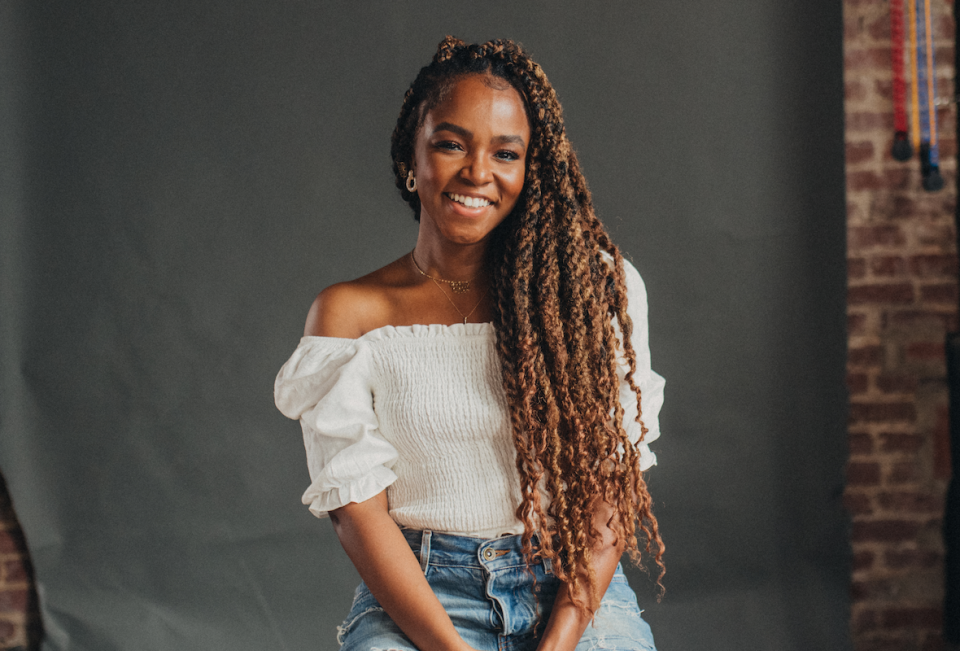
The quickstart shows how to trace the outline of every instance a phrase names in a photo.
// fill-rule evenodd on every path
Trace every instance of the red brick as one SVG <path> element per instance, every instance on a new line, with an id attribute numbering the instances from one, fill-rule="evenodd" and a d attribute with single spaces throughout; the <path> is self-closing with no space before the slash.
<path id="1" fill-rule="evenodd" d="M 847 134 L 853 133 L 872 132 L 892 132 L 893 126 L 893 120 L 892 111 L 879 112 L 867 111 L 854 111 L 846 113 L 845 122 Z"/>
<path id="2" fill-rule="evenodd" d="M 915 329 L 930 328 L 953 331 L 958 329 L 956 313 L 952 310 L 948 312 L 929 310 L 899 310 L 885 314 L 884 319 L 886 325 Z"/>
<path id="3" fill-rule="evenodd" d="M 879 217 L 897 219 L 909 219 L 914 218 L 917 213 L 917 202 L 912 196 L 901 193 L 898 193 L 891 196 L 889 202 L 878 202 L 874 207 L 874 214 Z"/>
<path id="4" fill-rule="evenodd" d="M 884 565 L 891 569 L 917 568 L 924 569 L 929 569 L 935 567 L 942 562 L 942 555 L 934 551 L 910 549 L 911 550 L 889 550 L 884 553 Z"/>
<path id="5" fill-rule="evenodd" d="M 897 593 L 897 586 L 889 581 L 881 579 L 871 579 L 873 580 L 853 581 L 851 585 L 851 598 L 855 601 L 861 601 L 875 599 L 885 599 Z"/>
<path id="6" fill-rule="evenodd" d="M 873 450 L 873 442 L 870 434 L 863 432 L 849 433 L 849 448 L 850 454 L 870 454 Z"/>
<path id="7" fill-rule="evenodd" d="M 912 393 L 916 390 L 917 384 L 917 378 L 912 375 L 881 374 L 876 378 L 875 383 L 878 389 L 885 393 Z"/>
<path id="8" fill-rule="evenodd" d="M 854 632 L 860 632 L 874 630 L 879 627 L 880 617 L 879 611 L 871 609 L 866 609 L 857 614 L 854 620 L 852 628 Z"/>
<path id="9" fill-rule="evenodd" d="M 943 342 L 914 342 L 909 344 L 905 348 L 906 356 L 910 359 L 921 361 L 936 361 L 945 359 L 945 351 Z"/>
<path id="10" fill-rule="evenodd" d="M 868 377 L 865 373 L 847 373 L 846 383 L 848 391 L 851 395 L 861 394 L 866 393 L 869 384 Z"/>
<path id="11" fill-rule="evenodd" d="M 889 40 L 891 35 L 890 28 L 890 18 L 886 15 L 882 15 L 870 23 L 867 28 L 867 31 L 874 40 L 879 40 L 884 41 Z"/>
<path id="12" fill-rule="evenodd" d="M 854 164 L 864 162 L 873 159 L 875 152 L 873 143 L 869 141 L 863 141 L 859 142 L 850 142 L 846 143 L 846 164 Z"/>
<path id="13" fill-rule="evenodd" d="M 956 279 L 960 270 L 958 266 L 958 259 L 956 255 L 916 255 L 909 258 L 909 266 L 911 274 L 923 278 L 932 278 L 930 277 Z"/>
<path id="14" fill-rule="evenodd" d="M 916 452 L 922 445 L 924 440 L 922 436 L 914 434 L 904 433 L 880 433 L 881 445 L 881 449 L 885 452 Z"/>
<path id="15" fill-rule="evenodd" d="M 921 286 L 921 300 L 926 302 L 949 303 L 956 303 L 958 299 L 958 290 L 956 282 L 947 284 L 927 285 Z"/>
<path id="16" fill-rule="evenodd" d="M 929 494 L 913 492 L 882 492 L 877 497 L 877 502 L 883 509 L 908 513 L 941 513 L 943 508 L 943 500 L 936 496 Z"/>
<path id="17" fill-rule="evenodd" d="M 855 335 L 863 333 L 867 325 L 867 315 L 862 313 L 847 314 L 847 334 Z"/>
<path id="18" fill-rule="evenodd" d="M 0 554 L 16 554 L 23 553 L 26 548 L 22 536 L 18 530 L 12 531 L 0 531 Z"/>
<path id="19" fill-rule="evenodd" d="M 905 461 L 899 462 L 893 464 L 887 478 L 887 483 L 892 484 L 901 484 L 910 483 L 916 481 L 919 475 L 917 467 L 914 462 Z"/>
<path id="20" fill-rule="evenodd" d="M 887 182 L 883 175 L 870 171 L 858 171 L 854 172 L 848 172 L 847 177 L 847 186 L 850 191 L 876 191 L 887 187 Z"/>
<path id="21" fill-rule="evenodd" d="M 943 250 L 952 250 L 955 246 L 953 242 L 954 236 L 954 228 L 951 226 L 928 224 L 922 224 L 916 230 L 916 236 L 919 243 L 923 245 L 936 246 Z"/>
<path id="22" fill-rule="evenodd" d="M 854 313 L 848 314 L 847 321 L 847 332 L 851 335 L 860 334 L 864 332 L 866 324 L 866 315 L 862 313 Z"/>
<path id="23" fill-rule="evenodd" d="M 887 169 L 883 171 L 884 184 L 886 188 L 895 189 L 902 189 L 911 187 L 911 176 L 909 170 L 903 167 L 897 167 L 893 169 Z"/>
<path id="24" fill-rule="evenodd" d="M 848 246 L 854 250 L 879 246 L 902 246 L 906 244 L 906 238 L 899 225 L 875 225 L 873 226 L 866 226 L 852 227 L 848 229 Z"/>
<path id="25" fill-rule="evenodd" d="M 30 576 L 27 567 L 24 563 L 18 560 L 3 561 L 1 573 L 0 574 L 6 582 L 12 583 L 29 582 Z"/>
<path id="26" fill-rule="evenodd" d="M 889 629 L 918 628 L 926 628 L 939 627 L 942 623 L 942 612 L 936 608 L 910 608 L 902 607 L 883 610 L 881 617 L 881 627 Z"/>
<path id="27" fill-rule="evenodd" d="M 848 349 L 848 365 L 855 367 L 863 367 L 878 366 L 882 360 L 882 348 L 879 346 L 866 346 Z"/>
<path id="28" fill-rule="evenodd" d="M 876 47 L 874 48 L 859 48 L 847 50 L 844 57 L 844 69 L 848 71 L 859 69 L 880 68 L 889 68 L 890 64 L 890 51 L 889 47 L 884 48 Z"/>
<path id="29" fill-rule="evenodd" d="M 951 46 L 939 46 L 934 48 L 934 59 L 939 62 L 952 62 L 954 59 L 954 48 Z"/>
<path id="30" fill-rule="evenodd" d="M 885 520 L 861 521 L 852 522 L 851 540 L 855 542 L 871 541 L 876 542 L 901 542 L 914 539 L 920 529 L 920 523 L 904 520 L 883 519 Z"/>
<path id="31" fill-rule="evenodd" d="M 936 40 L 953 40 L 955 36 L 955 26 L 953 18 L 948 15 L 942 15 L 933 19 L 933 28 L 932 32 Z"/>
<path id="32" fill-rule="evenodd" d="M 892 100 L 892 81 L 888 79 L 876 79 L 874 82 L 874 90 L 878 97 L 887 100 Z"/>
<path id="33" fill-rule="evenodd" d="M 858 571 L 872 568 L 875 558 L 874 552 L 867 550 L 861 550 L 853 554 L 853 559 L 852 563 L 854 571 Z"/>
<path id="34" fill-rule="evenodd" d="M 952 158 L 956 156 L 957 152 L 957 142 L 956 138 L 941 138 L 939 141 L 939 151 L 941 159 Z"/>
<path id="35" fill-rule="evenodd" d="M 29 593 L 27 588 L 6 588 L 0 590 L 0 613 L 22 613 L 26 611 L 29 603 Z"/>
<path id="36" fill-rule="evenodd" d="M 851 258 L 847 260 L 847 272 L 848 278 L 864 278 L 866 275 L 866 260 L 862 258 Z"/>
<path id="37" fill-rule="evenodd" d="M 0 648 L 8 648 L 6 644 L 12 641 L 17 633 L 17 627 L 11 622 L 6 620 L 0 619 L 0 644 L 4 645 Z"/>
<path id="38" fill-rule="evenodd" d="M 880 402 L 876 403 L 864 402 L 851 402 L 849 406 L 849 416 L 850 422 L 916 421 L 916 406 L 911 402 Z"/>
<path id="39" fill-rule="evenodd" d="M 846 101 L 864 100 L 867 95 L 867 90 L 864 84 L 858 80 L 853 80 L 845 83 L 844 92 Z"/>
<path id="40" fill-rule="evenodd" d="M 873 258 L 870 263 L 870 270 L 873 275 L 878 276 L 898 276 L 903 275 L 906 267 L 904 258 L 898 256 L 879 256 Z"/>
<path id="41" fill-rule="evenodd" d="M 850 514 L 855 516 L 860 515 L 868 515 L 873 513 L 873 509 L 870 497 L 863 493 L 856 493 L 846 492 L 843 497 L 844 504 L 847 510 Z"/>
<path id="42" fill-rule="evenodd" d="M 849 462 L 847 468 L 847 486 L 864 485 L 879 485 L 881 476 L 879 464 L 875 462 Z"/>
<path id="43" fill-rule="evenodd" d="M 875 284 L 855 286 L 848 289 L 848 304 L 906 304 L 914 302 L 914 290 L 912 285 L 908 283 L 889 283 L 885 284 Z"/>

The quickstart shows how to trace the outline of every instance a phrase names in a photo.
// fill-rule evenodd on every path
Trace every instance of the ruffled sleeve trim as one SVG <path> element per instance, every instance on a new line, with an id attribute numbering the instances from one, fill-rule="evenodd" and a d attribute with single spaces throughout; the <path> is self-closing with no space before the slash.
<path id="1" fill-rule="evenodd" d="M 392 469 L 398 457 L 395 447 L 382 436 L 373 406 L 375 377 L 370 348 L 366 341 L 323 337 L 304 337 L 291 357 L 280 370 L 275 383 L 275 402 L 280 411 L 290 418 L 300 419 L 311 482 L 302 499 L 316 517 L 325 517 L 329 511 L 353 502 L 361 502 L 373 497 L 398 479 Z"/>

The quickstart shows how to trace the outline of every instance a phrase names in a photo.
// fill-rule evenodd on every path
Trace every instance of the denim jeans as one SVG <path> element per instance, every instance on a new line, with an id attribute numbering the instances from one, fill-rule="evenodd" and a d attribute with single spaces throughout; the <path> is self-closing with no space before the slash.
<path id="1" fill-rule="evenodd" d="M 542 562 L 528 568 L 524 562 L 519 535 L 485 539 L 424 531 L 404 530 L 405 537 L 418 558 L 430 585 L 461 635 L 468 644 L 481 651 L 534 651 L 548 619 L 561 582 L 554 576 L 548 563 Z M 594 620 L 578 643 L 577 651 L 606 650 L 634 651 L 655 649 L 649 626 L 642 618 L 635 596 L 619 565 Z M 351 610 L 339 631 L 338 640 L 342 646 L 341 651 L 416 651 L 416 647 L 393 622 L 362 582 L 357 589 Z"/>

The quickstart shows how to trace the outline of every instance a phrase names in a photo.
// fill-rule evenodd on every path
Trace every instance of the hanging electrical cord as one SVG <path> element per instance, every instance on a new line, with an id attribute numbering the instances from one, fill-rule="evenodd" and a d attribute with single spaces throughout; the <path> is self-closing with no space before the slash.
<path id="1" fill-rule="evenodd" d="M 894 138 L 892 148 L 892 155 L 896 160 L 905 161 L 911 158 L 913 151 L 909 138 L 906 105 L 906 87 L 904 67 L 904 29 L 903 0 L 891 0 L 890 4 L 891 44 L 891 56 L 893 83 L 892 90 L 894 113 Z"/>
<path id="2" fill-rule="evenodd" d="M 917 35 L 917 9 L 915 0 L 907 0 L 908 5 L 910 47 L 911 78 L 910 89 L 911 110 L 910 115 L 910 139 L 913 150 L 918 150 L 920 145 L 919 104 L 918 68 L 917 49 L 918 40 Z"/>
<path id="3" fill-rule="evenodd" d="M 944 187 L 944 182 L 939 170 L 939 151 L 937 137 L 935 59 L 933 44 L 930 0 L 916 0 L 917 26 L 917 83 L 919 104 L 918 108 L 920 131 L 920 153 L 923 188 L 928 191 L 938 191 Z"/>

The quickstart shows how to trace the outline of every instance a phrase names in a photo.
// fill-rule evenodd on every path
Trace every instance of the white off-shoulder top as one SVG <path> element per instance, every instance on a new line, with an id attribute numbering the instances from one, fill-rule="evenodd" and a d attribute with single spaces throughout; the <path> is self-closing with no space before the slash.
<path id="1" fill-rule="evenodd" d="M 523 532 L 523 525 L 515 513 L 521 499 L 511 426 L 495 344 L 495 330 L 491 323 L 479 324 L 384 326 L 355 339 L 305 336 L 275 379 L 275 403 L 283 414 L 301 422 L 311 483 L 301 499 L 314 515 L 321 518 L 345 504 L 367 500 L 386 489 L 390 514 L 400 526 L 488 538 Z M 637 358 L 635 381 L 641 389 L 643 421 L 649 432 L 640 444 L 640 427 L 636 422 L 636 398 L 625 379 L 621 381 L 621 400 L 624 407 L 624 424 L 631 441 L 638 445 L 643 470 L 657 463 L 647 444 L 659 437 L 658 415 L 663 399 L 664 380 L 650 368 L 646 289 L 636 269 L 625 260 L 629 313 L 633 322 L 632 342 Z M 628 369 L 621 358 L 621 378 Z"/>

